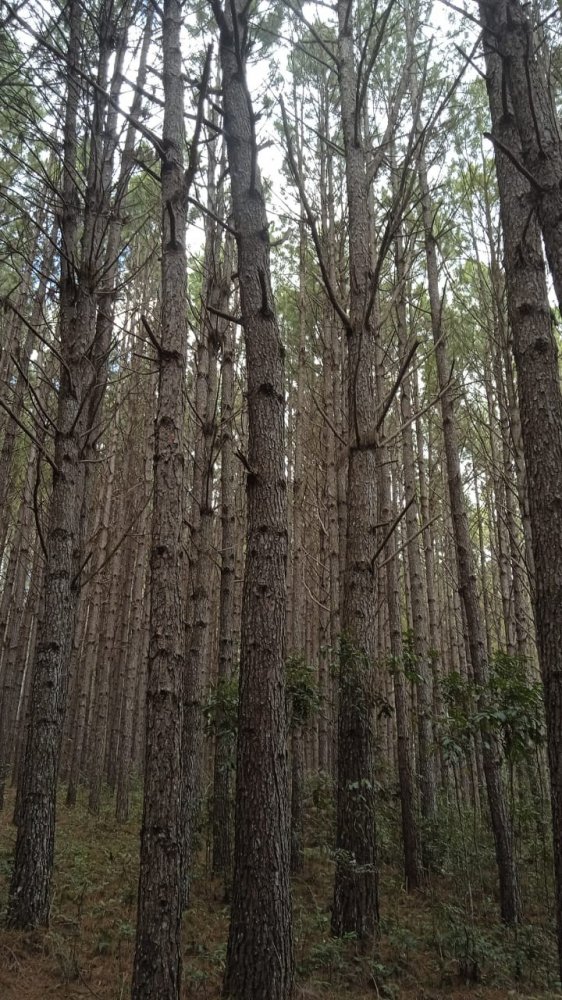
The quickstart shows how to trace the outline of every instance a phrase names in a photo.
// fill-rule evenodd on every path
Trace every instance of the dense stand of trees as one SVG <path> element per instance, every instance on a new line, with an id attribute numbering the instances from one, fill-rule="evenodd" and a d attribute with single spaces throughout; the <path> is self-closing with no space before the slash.
<path id="1" fill-rule="evenodd" d="M 559 961 L 562 974 L 562 403 L 557 349 L 562 265 L 559 12 L 497 0 L 448 14 L 416 0 L 391 0 L 385 7 L 346 0 L 327 5 L 163 2 L 29 2 L 0 8 L 0 541 L 0 805 L 13 784 L 17 834 L 5 921 L 16 932 L 49 924 L 58 809 L 73 809 L 83 786 L 92 816 L 111 793 L 118 822 L 128 821 L 132 785 L 143 788 L 137 924 L 132 989 L 134 1000 L 180 997 L 182 920 L 205 831 L 231 913 L 223 994 L 236 1000 L 286 1000 L 292 993 L 294 966 L 290 875 L 307 872 L 306 804 L 309 785 L 321 775 L 334 804 L 332 934 L 373 949 L 381 919 L 379 811 L 391 788 L 399 801 L 403 881 L 408 892 L 431 886 L 441 863 L 444 826 L 470 819 L 493 846 L 498 919 L 511 926 L 526 921 L 532 903 L 519 848 L 524 804 L 527 837 L 546 828 L 541 784 L 550 782 L 552 866 Z"/>

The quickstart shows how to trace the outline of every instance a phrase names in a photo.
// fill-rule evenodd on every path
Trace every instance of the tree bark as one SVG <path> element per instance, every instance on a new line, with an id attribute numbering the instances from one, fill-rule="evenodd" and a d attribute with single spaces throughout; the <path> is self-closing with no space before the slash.
<path id="1" fill-rule="evenodd" d="M 527 475 L 535 577 L 535 611 L 539 659 L 544 686 L 553 829 L 556 905 L 559 962 L 562 975 L 562 715 L 562 592 L 559 569 L 562 562 L 562 397 L 558 364 L 558 352 L 552 326 L 539 227 L 533 209 L 536 196 L 525 177 L 505 154 L 499 151 L 495 154 L 504 245 L 508 309 L 516 367 L 521 419 L 521 428 Z M 524 98 L 516 87 L 510 100 L 505 86 L 506 76 L 511 89 L 512 74 L 497 54 L 497 36 L 502 27 L 500 10 L 481 5 L 481 17 L 488 31 L 484 37 L 489 102 L 494 136 L 518 158 L 526 152 L 525 139 L 519 140 L 520 114 L 513 103 Z"/>
<path id="2" fill-rule="evenodd" d="M 10 890 L 8 922 L 11 927 L 24 928 L 48 923 L 51 879 L 54 857 L 54 832 L 56 792 L 68 679 L 68 664 L 78 592 L 78 575 L 80 559 L 80 509 L 82 501 L 84 472 L 80 460 L 85 424 L 86 398 L 91 382 L 91 366 L 88 355 L 91 338 L 94 302 L 92 293 L 80 283 L 77 291 L 71 262 L 77 249 L 78 231 L 78 211 L 75 172 L 77 145 L 76 133 L 79 91 L 76 69 L 79 59 L 80 17 L 79 3 L 72 2 L 69 9 L 68 87 L 64 137 L 65 150 L 61 226 L 64 251 L 61 255 L 60 326 L 60 352 L 62 360 L 55 435 L 53 487 L 49 511 L 44 613 L 39 624 L 32 677 L 30 713 L 14 870 Z"/>
<path id="3" fill-rule="evenodd" d="M 162 235 L 161 279 L 162 285 L 160 344 L 158 352 L 158 397 L 154 437 L 154 481 L 152 531 L 150 553 L 150 627 L 146 705 L 146 739 L 144 801 L 141 833 L 138 914 L 132 987 L 132 1000 L 179 1000 L 181 979 L 181 880 L 182 873 L 181 784 L 182 690 L 184 663 L 184 618 L 182 586 L 182 534 L 184 499 L 184 387 L 187 341 L 186 204 L 184 174 L 184 154 L 185 144 L 181 39 L 182 13 L 180 0 L 164 0 L 162 22 L 164 108 L 161 175 Z"/>
<path id="4" fill-rule="evenodd" d="M 489 677 L 485 631 L 482 624 L 478 598 L 472 548 L 464 497 L 452 389 L 449 383 L 451 368 L 448 358 L 441 320 L 441 302 L 439 290 L 436 244 L 433 232 L 433 217 L 424 158 L 422 153 L 419 164 L 432 328 L 439 388 L 448 486 L 460 592 L 466 615 L 471 663 L 475 682 L 483 693 Z M 499 748 L 493 734 L 488 732 L 482 740 L 483 766 L 494 839 L 499 879 L 501 917 L 507 924 L 517 923 L 520 918 L 520 902 L 515 863 L 512 829 L 502 784 Z M 485 708 L 485 694 L 479 696 L 480 707 Z"/>
<path id="5" fill-rule="evenodd" d="M 345 151 L 349 237 L 350 285 L 350 323 L 347 331 L 349 459 L 347 478 L 347 525 L 341 626 L 342 630 L 339 683 L 336 865 L 331 929 L 338 937 L 350 932 L 367 941 L 373 937 L 379 916 L 375 808 L 373 665 L 376 654 L 374 602 L 375 597 L 373 556 L 375 551 L 376 495 L 376 468 L 373 447 L 362 447 L 369 435 L 376 410 L 373 383 L 375 341 L 372 320 L 368 314 L 372 280 L 368 190 L 360 117 L 356 102 L 357 85 L 353 38 L 354 20 L 347 0 L 338 0 L 338 46 L 340 103 Z"/>
<path id="6" fill-rule="evenodd" d="M 213 9 L 219 26 L 225 133 L 230 171 L 234 223 L 237 235 L 239 284 L 246 350 L 248 415 L 247 532 L 241 639 L 233 896 L 223 996 L 239 1000 L 284 1000 L 290 995 L 293 976 L 292 927 L 289 876 L 289 832 L 285 689 L 285 632 L 286 612 L 287 510 L 284 439 L 284 371 L 283 356 L 270 281 L 268 223 L 258 166 L 255 120 L 245 74 L 248 37 L 247 8 L 243 0 L 235 0 L 224 9 L 214 0 Z"/>
<path id="7" fill-rule="evenodd" d="M 543 237 L 546 255 L 559 305 L 562 309 L 562 140 L 553 95 L 547 86 L 537 52 L 532 21 L 518 0 L 495 0 L 486 21 L 488 27 L 493 17 L 496 43 L 502 58 L 504 77 L 511 99 L 511 113 L 516 123 L 519 139 L 514 135 L 510 137 L 510 145 L 506 146 L 497 131 L 492 133 L 495 141 L 501 143 L 514 154 L 516 162 L 522 163 L 532 181 L 532 189 L 527 201 L 529 213 L 536 211 Z"/>
<path id="8" fill-rule="evenodd" d="M 228 324 L 223 337 L 221 372 L 222 376 L 220 417 L 221 425 L 221 565 L 218 636 L 218 664 L 217 687 L 224 690 L 231 680 L 234 672 L 234 594 L 235 572 L 235 485 L 233 441 L 234 372 L 233 357 L 234 344 L 232 324 Z M 230 872 L 232 856 L 232 826 L 230 792 L 234 734 L 226 730 L 219 700 L 216 727 L 213 786 L 213 871 L 222 874 Z M 230 272 L 225 277 L 224 301 L 228 307 L 230 276 Z"/>

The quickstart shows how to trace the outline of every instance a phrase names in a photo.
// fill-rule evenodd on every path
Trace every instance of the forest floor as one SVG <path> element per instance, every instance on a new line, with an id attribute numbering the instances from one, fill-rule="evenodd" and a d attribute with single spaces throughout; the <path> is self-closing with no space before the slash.
<path id="1" fill-rule="evenodd" d="M 555 975 L 554 939 L 545 914 L 537 907 L 517 933 L 500 926 L 495 919 L 495 901 L 489 897 L 493 873 L 488 878 L 481 864 L 468 879 L 442 871 L 433 879 L 431 890 L 406 895 L 395 865 L 383 863 L 381 878 L 382 927 L 375 955 L 362 955 L 354 940 L 337 941 L 329 935 L 329 909 L 333 869 L 327 849 L 318 844 L 307 850 L 305 874 L 294 880 L 295 951 L 297 974 L 295 1000 L 372 1000 L 378 998 L 413 1000 L 493 1000 L 559 997 Z M 140 806 L 137 798 L 134 814 L 126 826 L 117 825 L 109 802 L 95 819 L 80 802 L 72 811 L 61 805 L 57 830 L 56 875 L 50 929 L 23 934 L 0 929 L 0 999 L 5 1000 L 76 1000 L 87 997 L 99 1000 L 124 1000 L 129 997 L 137 887 L 138 834 Z M 200 1000 L 219 1000 L 226 948 L 228 911 L 221 882 L 208 876 L 202 850 L 201 864 L 193 884 L 192 904 L 184 920 L 183 996 Z M 15 832 L 10 820 L 12 800 L 0 818 L 0 912 L 5 909 Z M 321 817 L 312 822 L 312 840 L 318 840 Z M 466 843 L 463 847 L 467 873 L 473 865 Z"/>

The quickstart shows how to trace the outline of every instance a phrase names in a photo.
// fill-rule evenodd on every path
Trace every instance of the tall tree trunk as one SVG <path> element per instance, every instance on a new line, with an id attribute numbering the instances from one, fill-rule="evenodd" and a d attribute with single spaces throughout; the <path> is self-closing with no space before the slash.
<path id="1" fill-rule="evenodd" d="M 205 270 L 201 306 L 201 319 L 195 378 L 195 437 L 192 500 L 190 508 L 192 592 L 188 611 L 190 618 L 187 630 L 186 663 L 184 682 L 183 760 L 184 890 L 184 907 L 189 902 L 189 880 L 196 847 L 201 811 L 203 760 L 203 700 L 209 669 L 211 638 L 211 595 L 213 576 L 212 550 L 214 519 L 213 490 L 217 400 L 217 353 L 219 345 L 218 317 L 215 311 L 226 311 L 220 279 L 221 236 L 215 221 L 207 216 L 204 264 Z M 218 193 L 216 184 L 217 158 L 214 144 L 208 148 L 207 184 L 209 209 L 220 218 L 223 209 L 222 185 Z"/>
<path id="2" fill-rule="evenodd" d="M 225 693 L 234 673 L 234 606 L 236 513 L 235 508 L 235 486 L 233 437 L 234 374 L 233 353 L 234 349 L 232 324 L 228 324 L 223 336 L 221 373 L 222 377 L 220 414 L 221 426 L 221 566 L 218 635 L 218 666 L 217 687 L 219 694 L 216 727 L 213 786 L 213 847 L 212 860 L 214 873 L 228 873 L 231 865 L 232 845 L 232 829 L 230 795 L 230 777 L 232 762 L 234 736 L 226 727 L 220 699 Z M 230 268 L 226 268 L 228 273 L 224 275 L 224 303 L 228 308 L 230 276 Z"/>
<path id="3" fill-rule="evenodd" d="M 535 576 L 535 609 L 538 651 L 545 693 L 545 706 L 552 809 L 559 964 L 562 976 L 562 656 L 562 593 L 559 569 L 562 563 L 562 397 L 558 364 L 558 352 L 552 327 L 539 228 L 533 210 L 536 194 L 520 171 L 504 153 L 496 152 L 496 164 L 504 242 L 507 300 L 517 375 L 523 445 L 527 474 Z M 525 152 L 525 140 L 521 144 L 517 131 L 520 116 L 507 95 L 505 84 L 506 67 L 497 54 L 497 36 L 501 26 L 501 12 L 481 6 L 481 17 L 488 30 L 484 37 L 488 93 L 494 136 L 518 158 Z M 512 100 L 523 99 L 515 89 Z"/>
<path id="4" fill-rule="evenodd" d="M 16 570 L 12 586 L 7 574 L 5 583 L 10 605 L 10 617 L 3 635 L 0 651 L 2 688 L 0 702 L 0 809 L 3 808 L 6 770 L 12 758 L 12 744 L 17 708 L 20 697 L 22 676 L 18 666 L 17 646 L 24 641 L 22 630 L 27 602 L 25 596 L 27 579 L 31 571 L 30 561 L 32 498 L 37 460 L 37 449 L 31 445 L 28 457 L 27 471 L 22 500 L 18 517 L 17 538 L 13 542 L 14 548 L 14 566 Z M 27 590 L 29 595 L 35 582 L 31 574 Z"/>
<path id="5" fill-rule="evenodd" d="M 305 601 L 304 578 L 305 567 L 304 544 L 304 507 L 306 487 L 305 454 L 304 442 L 305 424 L 306 300 L 306 239 L 305 220 L 301 213 L 299 224 L 299 252 L 298 333 L 296 380 L 296 402 L 294 416 L 294 451 L 292 505 L 292 545 L 291 632 L 289 636 L 290 652 L 294 657 L 305 658 Z M 291 723 L 291 873 L 297 873 L 302 870 L 304 862 L 303 844 L 304 830 L 303 797 L 304 765 L 304 735 L 302 721 L 294 717 L 295 705 L 290 705 Z M 302 133 L 298 142 L 299 172 L 302 172 Z M 296 90 L 294 96 L 294 112 L 298 114 Z"/>
<path id="6" fill-rule="evenodd" d="M 394 701 L 396 716 L 396 748 L 401 810 L 405 881 L 408 891 L 418 888 L 423 875 L 421 844 L 410 729 L 404 663 L 399 581 L 395 534 L 393 532 L 381 554 L 386 565 L 385 591 L 388 616 L 389 643 L 392 668 Z M 383 540 L 396 515 L 396 511 L 390 495 L 390 476 L 386 449 L 381 448 L 378 457 L 379 518 L 381 525 L 380 535 Z"/>
<path id="7" fill-rule="evenodd" d="M 0 456 L 0 563 L 4 554 L 6 538 L 8 530 L 10 509 L 9 490 L 12 483 L 12 469 L 18 433 L 17 423 L 13 418 L 21 419 L 32 354 L 35 342 L 34 330 L 39 330 L 42 324 L 43 311 L 53 263 L 56 237 L 56 224 L 54 222 L 44 249 L 38 286 L 33 292 L 33 307 L 25 339 L 17 351 L 18 367 L 10 408 L 14 417 L 7 416 Z"/>
<path id="8" fill-rule="evenodd" d="M 338 937 L 353 932 L 361 939 L 372 939 L 378 920 L 378 879 L 376 855 L 373 674 L 376 652 L 374 603 L 375 599 L 373 558 L 375 541 L 376 505 L 376 473 L 374 449 L 363 446 L 371 431 L 375 410 L 374 388 L 374 334 L 372 326 L 370 224 L 365 152 L 362 142 L 360 114 L 355 100 L 358 92 L 353 40 L 354 20 L 348 0 L 338 0 L 338 46 L 340 103 L 345 149 L 349 238 L 350 282 L 350 314 L 347 332 L 348 380 L 349 458 L 347 481 L 347 525 L 341 626 L 342 630 L 339 682 L 336 866 L 331 928 Z"/>
<path id="9" fill-rule="evenodd" d="M 126 659 L 125 670 L 123 708 L 123 719 L 117 769 L 116 817 L 118 822 L 126 822 L 129 816 L 129 808 L 131 777 L 133 765 L 134 709 L 135 696 L 144 649 L 144 602 L 148 600 L 147 573 L 148 531 L 149 527 L 148 504 L 152 478 L 150 468 L 152 461 L 152 433 L 145 433 L 145 443 L 144 454 L 141 459 L 143 466 L 143 493 L 145 506 L 141 514 L 137 530 L 137 547 L 133 575 L 130 618 L 131 622 L 129 644 L 122 654 Z M 144 422 L 147 427 L 151 427 L 151 423 L 145 415 Z"/>
<path id="10" fill-rule="evenodd" d="M 94 295 L 80 281 L 76 290 L 73 262 L 78 240 L 78 211 L 75 172 L 77 145 L 76 133 L 79 93 L 76 68 L 79 62 L 80 11 L 78 2 L 71 2 L 69 9 L 68 88 L 64 135 L 65 152 L 62 200 L 61 235 L 65 250 L 61 255 L 60 344 L 61 365 L 55 439 L 53 485 L 49 511 L 44 613 L 39 625 L 33 668 L 29 725 L 14 870 L 10 889 L 8 923 L 19 929 L 48 923 L 51 878 L 54 859 L 54 839 L 56 792 L 68 679 L 68 665 L 77 599 L 80 556 L 80 509 L 82 501 L 84 471 L 80 459 L 85 427 L 86 399 L 91 382 L 91 365 L 87 355 L 91 342 Z M 83 251 L 88 251 L 84 235 Z"/>
<path id="11" fill-rule="evenodd" d="M 270 281 L 268 223 L 258 166 L 254 115 L 245 75 L 248 36 L 247 8 L 243 0 L 234 0 L 223 9 L 213 0 L 213 9 L 219 26 L 225 133 L 230 171 L 233 214 L 237 235 L 239 284 L 246 350 L 248 414 L 247 537 L 242 616 L 233 895 L 223 996 L 239 1000 L 284 1000 L 290 995 L 293 975 L 292 924 L 289 878 L 289 830 L 284 669 L 286 604 L 287 513 L 284 438 L 284 363 Z"/>
<path id="12" fill-rule="evenodd" d="M 162 233 L 161 281 L 162 291 L 160 346 L 158 353 L 158 396 L 154 437 L 154 479 L 152 531 L 150 555 L 150 629 L 146 702 L 146 738 L 144 803 L 141 833 L 138 910 L 132 989 L 133 1000 L 179 1000 L 181 981 L 181 857 L 182 853 L 181 802 L 182 686 L 184 663 L 184 645 L 182 577 L 182 532 L 184 505 L 184 389 L 187 329 L 186 196 L 184 174 L 184 152 L 185 144 L 181 39 L 182 13 L 180 0 L 164 0 L 162 19 L 164 110 L 161 176 Z"/>
<path id="13" fill-rule="evenodd" d="M 515 144 L 507 146 L 496 130 L 492 134 L 495 141 L 512 152 L 516 149 L 521 154 L 519 161 L 527 172 L 527 178 L 532 178 L 533 196 L 532 201 L 542 232 L 546 254 L 559 305 L 562 309 L 562 138 L 553 94 L 547 85 L 537 49 L 532 20 L 519 0 L 495 0 L 485 23 L 489 26 L 493 17 L 496 46 L 502 58 L 504 78 L 511 99 L 510 112 L 516 124 L 519 140 L 514 136 Z"/>
<path id="14" fill-rule="evenodd" d="M 460 591 L 467 620 L 469 648 L 474 680 L 482 692 L 479 698 L 480 707 L 484 709 L 486 701 L 484 693 L 489 674 L 485 632 L 481 619 L 472 549 L 464 496 L 452 388 L 449 382 L 451 369 L 441 322 L 441 301 L 438 282 L 438 269 L 436 243 L 433 233 L 433 215 L 424 156 L 422 152 L 419 163 L 419 169 L 432 328 L 440 396 L 448 487 Z M 512 828 L 502 783 L 499 747 L 492 733 L 487 733 L 482 742 L 483 766 L 494 839 L 499 878 L 501 917 L 507 923 L 512 924 L 520 920 L 520 903 L 515 864 Z"/>
<path id="15" fill-rule="evenodd" d="M 416 465 L 413 429 L 412 388 L 410 375 L 406 374 L 402 380 L 400 392 L 400 406 L 402 422 L 402 458 L 404 489 L 404 501 L 407 508 L 405 518 L 407 538 L 408 569 L 412 607 L 413 637 L 413 648 L 415 656 L 418 748 L 418 764 L 421 812 L 425 823 L 424 849 L 427 863 L 429 856 L 427 838 L 431 843 L 437 808 L 437 800 L 432 725 L 432 711 L 433 707 L 431 667 L 429 653 L 429 629 L 427 596 L 420 547 Z M 410 346 L 407 330 L 406 289 L 407 266 L 403 235 L 400 229 L 396 237 L 396 278 L 398 285 L 398 294 L 396 307 L 399 348 L 402 362 L 406 357 Z"/>

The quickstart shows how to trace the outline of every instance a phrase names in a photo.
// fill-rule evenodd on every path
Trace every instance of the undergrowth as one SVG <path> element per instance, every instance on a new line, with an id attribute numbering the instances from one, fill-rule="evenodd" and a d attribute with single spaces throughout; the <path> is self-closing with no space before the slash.
<path id="1" fill-rule="evenodd" d="M 524 879 L 525 924 L 512 930 L 497 922 L 493 846 L 474 811 L 460 815 L 454 804 L 443 803 L 434 835 L 432 876 L 422 891 L 406 894 L 400 872 L 399 805 L 395 788 L 379 788 L 379 835 L 381 859 L 381 937 L 367 954 L 353 936 L 334 940 L 330 932 L 333 809 L 330 783 L 323 775 L 309 780 L 307 792 L 307 830 L 304 874 L 293 882 L 296 979 L 295 1000 L 366 1000 L 374 997 L 412 1000 L 530 998 L 547 998 L 560 996 L 557 979 L 548 844 L 541 843 L 530 816 L 519 821 L 519 852 Z M 0 996 L 5 1000 L 42 1000 L 47 997 L 74 1000 L 80 997 L 120 1000 L 129 996 L 136 913 L 140 795 L 136 793 L 131 821 L 122 827 L 115 822 L 112 802 L 106 801 L 98 818 L 91 817 L 81 800 L 73 811 L 61 806 L 57 831 L 56 874 L 49 930 L 20 934 L 0 928 Z M 200 1000 L 219 1000 L 226 953 L 228 914 L 223 884 L 210 876 L 205 859 L 209 853 L 202 844 L 199 867 L 193 880 L 192 905 L 184 919 L 183 996 Z M 9 801 L 0 821 L 0 910 L 5 910 L 14 840 Z"/>

